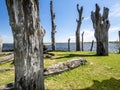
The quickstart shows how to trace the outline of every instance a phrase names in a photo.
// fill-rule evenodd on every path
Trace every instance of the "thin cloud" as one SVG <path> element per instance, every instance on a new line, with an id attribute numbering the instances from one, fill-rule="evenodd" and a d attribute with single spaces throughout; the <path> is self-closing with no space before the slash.
<path id="1" fill-rule="evenodd" d="M 120 17 L 120 4 L 118 3 L 114 5 L 113 5 L 110 10 L 111 10 L 110 13 L 110 17 Z"/>
<path id="2" fill-rule="evenodd" d="M 85 17 L 84 20 L 86 21 L 90 19 L 90 17 Z"/>
<path id="3" fill-rule="evenodd" d="M 120 30 L 120 25 L 118 25 L 113 27 L 112 27 L 108 30 L 111 32 L 115 32 Z"/>

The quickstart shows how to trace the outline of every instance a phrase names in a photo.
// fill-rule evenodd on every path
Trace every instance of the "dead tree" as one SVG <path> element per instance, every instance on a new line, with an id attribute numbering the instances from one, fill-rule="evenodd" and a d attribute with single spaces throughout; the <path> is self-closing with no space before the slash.
<path id="1" fill-rule="evenodd" d="M 52 0 L 50 2 L 50 6 L 51 18 L 52 29 L 51 36 L 52 48 L 52 49 L 54 52 L 56 48 L 55 39 L 56 28 L 55 21 L 55 14 L 53 8 L 53 4 Z"/>
<path id="2" fill-rule="evenodd" d="M 84 31 L 82 34 L 82 51 L 84 51 L 83 43 L 84 37 Z"/>
<path id="3" fill-rule="evenodd" d="M 6 0 L 6 3 L 8 11 L 9 17 L 14 39 L 14 50 L 15 68 L 15 90 L 44 90 L 44 81 L 43 68 L 44 70 L 43 63 L 43 48 L 42 41 L 43 35 L 41 35 L 42 33 L 40 26 L 39 11 L 39 0 Z"/>
<path id="4" fill-rule="evenodd" d="M 94 40 L 92 40 L 90 51 L 94 50 L 93 49 Z"/>
<path id="5" fill-rule="evenodd" d="M 120 30 L 119 32 L 119 54 L 120 52 Z"/>
<path id="6" fill-rule="evenodd" d="M 98 12 L 100 12 L 100 6 L 99 8 L 98 4 L 96 4 L 96 10 L 94 13 L 92 10 L 91 14 L 91 18 L 93 23 L 93 27 L 95 31 L 95 36 L 97 44 L 97 50 L 96 48 L 98 57 L 99 55 L 102 56 L 107 56 L 108 54 L 108 32 L 110 25 L 108 18 L 109 10 L 108 8 L 104 7 L 103 15 L 102 15 Z"/>
<path id="7" fill-rule="evenodd" d="M 0 52 L 2 52 L 2 37 L 0 37 Z"/>
<path id="8" fill-rule="evenodd" d="M 76 37 L 76 51 L 80 51 L 80 29 L 82 22 L 83 18 L 82 15 L 83 11 L 83 7 L 80 7 L 79 9 L 79 4 L 77 4 L 77 10 L 79 14 L 79 20 L 76 19 L 77 24 Z"/>
<path id="9" fill-rule="evenodd" d="M 70 37 L 68 40 L 68 51 L 70 51 Z"/>

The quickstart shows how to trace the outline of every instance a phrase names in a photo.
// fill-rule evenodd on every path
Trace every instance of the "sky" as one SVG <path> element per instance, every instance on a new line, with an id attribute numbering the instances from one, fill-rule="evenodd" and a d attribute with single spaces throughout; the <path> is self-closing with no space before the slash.
<path id="1" fill-rule="evenodd" d="M 95 40 L 94 36 L 94 32 L 93 25 L 91 19 L 91 11 L 95 11 L 95 4 L 98 3 L 99 7 L 100 5 L 101 11 L 99 12 L 103 13 L 103 7 L 108 7 L 109 9 L 109 18 L 111 26 L 110 25 L 109 34 L 109 41 L 117 41 L 118 39 L 118 32 L 120 29 L 120 0 L 53 0 L 53 5 L 55 14 L 56 14 L 55 20 L 56 26 L 57 24 L 56 31 L 57 31 L 55 35 L 56 39 L 56 42 L 67 42 L 69 37 L 71 40 L 71 42 L 75 42 L 75 33 L 77 26 L 76 19 L 78 19 L 78 14 L 77 10 L 76 5 L 79 4 L 79 6 L 83 6 L 83 16 L 84 18 L 81 25 L 80 31 L 81 35 L 83 31 L 85 32 L 84 35 L 84 41 L 86 42 L 90 42 L 93 40 Z M 2 37 L 3 41 L 3 43 L 13 43 L 13 39 L 12 32 L 11 28 L 9 24 L 9 19 L 6 6 L 5 0 L 0 0 L 0 36 Z M 44 42 L 51 42 L 51 23 L 50 6 L 50 0 L 40 0 L 40 6 L 39 4 L 40 10 L 40 20 L 41 24 L 46 31 L 46 35 L 44 37 Z"/>

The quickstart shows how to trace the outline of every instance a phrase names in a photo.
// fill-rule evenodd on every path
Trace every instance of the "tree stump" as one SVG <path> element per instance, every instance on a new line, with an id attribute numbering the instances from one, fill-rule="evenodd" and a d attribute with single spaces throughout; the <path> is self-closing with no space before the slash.
<path id="1" fill-rule="evenodd" d="M 51 18 L 52 29 L 51 36 L 52 48 L 53 51 L 57 50 L 56 49 L 55 36 L 56 31 L 55 18 L 55 14 L 53 8 L 53 4 L 52 0 L 50 2 L 50 6 Z"/>
<path id="2" fill-rule="evenodd" d="M 84 37 L 84 31 L 82 34 L 82 51 L 84 51 L 83 43 Z"/>
<path id="3" fill-rule="evenodd" d="M 68 51 L 70 51 L 70 37 L 68 40 Z"/>
<path id="4" fill-rule="evenodd" d="M 82 15 L 83 11 L 83 7 L 80 7 L 79 9 L 79 4 L 77 4 L 77 10 L 79 14 L 79 20 L 76 19 L 77 24 L 76 37 L 76 51 L 80 51 L 80 29 L 82 22 L 83 18 Z"/>
<path id="5" fill-rule="evenodd" d="M 6 3 L 8 11 L 9 17 L 14 39 L 14 50 L 15 68 L 15 90 L 44 90 L 44 77 L 43 73 L 44 69 L 43 64 L 43 47 L 42 43 L 43 39 L 42 33 L 40 25 L 39 12 L 39 0 L 6 0 Z"/>
<path id="6" fill-rule="evenodd" d="M 95 35 L 97 46 L 97 50 L 96 48 L 97 52 L 97 55 L 100 56 L 108 56 L 108 32 L 110 25 L 110 23 L 108 19 L 109 9 L 105 7 L 104 8 L 103 15 L 102 15 L 98 12 L 100 12 L 100 6 L 99 8 L 98 4 L 96 4 L 96 9 L 94 13 L 92 10 L 91 14 L 91 18 L 93 23 L 93 27 L 95 31 Z"/>

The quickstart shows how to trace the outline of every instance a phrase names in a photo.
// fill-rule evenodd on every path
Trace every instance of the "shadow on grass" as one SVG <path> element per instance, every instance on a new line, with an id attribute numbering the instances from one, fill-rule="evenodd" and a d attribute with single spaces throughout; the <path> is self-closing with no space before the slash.
<path id="1" fill-rule="evenodd" d="M 114 78 L 110 78 L 110 79 L 102 81 L 103 82 L 96 81 L 98 80 L 93 80 L 93 82 L 94 84 L 90 87 L 83 89 L 79 89 L 82 90 L 120 90 L 120 80 L 118 80 Z"/>
<path id="2" fill-rule="evenodd" d="M 96 56 L 96 54 L 90 55 L 78 54 L 67 54 L 69 55 L 58 57 L 52 59 L 58 59 L 67 58 L 80 57 L 92 57 Z"/>

